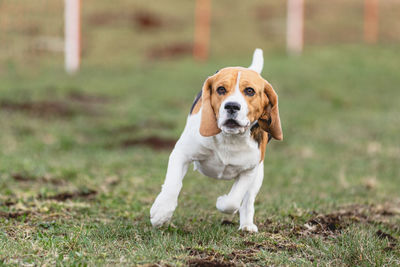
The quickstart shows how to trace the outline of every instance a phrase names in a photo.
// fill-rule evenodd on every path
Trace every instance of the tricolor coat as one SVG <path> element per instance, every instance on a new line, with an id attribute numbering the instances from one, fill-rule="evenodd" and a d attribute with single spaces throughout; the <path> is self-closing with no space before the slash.
<path id="1" fill-rule="evenodd" d="M 157 227 L 166 223 L 170 220 L 177 205 L 178 196 L 182 186 L 182 181 L 190 163 L 194 163 L 194 168 L 204 175 L 218 179 L 236 179 L 229 193 L 218 198 L 216 204 L 217 209 L 222 212 L 232 214 L 240 211 L 240 230 L 257 232 L 257 226 L 253 223 L 255 198 L 261 186 L 263 179 L 265 149 L 271 137 L 282 141 L 283 137 L 279 114 L 277 94 L 269 83 L 260 76 L 263 65 L 263 58 L 261 49 L 255 49 L 252 65 L 248 68 L 238 67 L 228 67 L 220 70 L 204 82 L 202 90 L 195 99 L 184 130 L 169 158 L 168 168 L 164 184 L 150 211 L 151 222 L 153 226 Z"/>

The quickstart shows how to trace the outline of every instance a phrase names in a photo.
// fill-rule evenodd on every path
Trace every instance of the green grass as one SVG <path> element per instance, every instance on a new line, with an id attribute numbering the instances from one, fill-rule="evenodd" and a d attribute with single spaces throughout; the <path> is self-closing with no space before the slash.
<path id="1" fill-rule="evenodd" d="M 284 52 L 285 6 L 273 1 L 251 0 L 242 5 L 237 1 L 213 1 L 211 59 L 203 64 L 194 62 L 188 54 L 167 60 L 148 60 L 148 52 L 173 44 L 190 43 L 193 37 L 193 2 L 168 1 L 169 5 L 147 1 L 83 1 L 83 56 L 81 72 L 74 76 L 67 76 L 63 69 L 62 53 L 37 49 L 37 43 L 44 37 L 62 38 L 62 2 L 45 1 L 46 5 L 6 0 L 2 4 L 0 55 L 0 265 L 39 265 L 82 266 L 159 264 L 176 266 L 215 264 L 260 266 L 269 265 L 400 266 L 400 167 L 399 109 L 400 57 L 397 45 L 389 43 L 398 41 L 398 4 L 381 1 L 380 44 L 373 46 L 362 45 L 362 1 L 306 2 L 306 50 L 301 57 L 288 57 Z M 147 146 L 123 146 L 138 139 L 154 136 L 170 141 L 179 138 L 193 100 L 207 76 L 224 66 L 249 65 L 254 47 L 263 47 L 265 56 L 264 76 L 270 81 L 279 95 L 281 119 L 285 138 L 283 142 L 272 141 L 268 147 L 265 162 L 265 181 L 257 198 L 255 219 L 260 233 L 252 234 L 238 232 L 238 216 L 220 214 L 215 207 L 217 197 L 229 191 L 232 182 L 209 179 L 189 169 L 171 225 L 160 229 L 152 229 L 149 219 L 149 210 L 163 183 L 170 149 L 154 150 Z M 162 27 L 147 31 L 138 28 L 133 19 L 137 11 L 147 11 L 163 20 Z"/>
<path id="2" fill-rule="evenodd" d="M 346 47 L 310 49 L 301 57 L 289 58 L 278 52 L 266 52 L 264 75 L 274 86 L 280 97 L 281 117 L 285 138 L 283 142 L 273 141 L 267 149 L 264 183 L 256 201 L 256 222 L 261 230 L 257 235 L 238 232 L 238 217 L 220 214 L 215 208 L 216 197 L 229 191 L 231 183 L 212 180 L 190 170 L 186 176 L 178 207 L 169 227 L 154 230 L 149 223 L 149 207 L 159 191 L 165 175 L 169 150 L 155 150 L 140 146 L 124 147 L 120 144 L 127 140 L 154 135 L 163 138 L 178 139 L 192 101 L 206 76 L 227 65 L 248 65 L 249 58 L 219 58 L 204 64 L 197 64 L 188 59 L 160 62 L 129 68 L 116 64 L 109 67 L 87 66 L 75 77 L 66 76 L 60 66 L 53 63 L 34 71 L 21 67 L 17 70 L 10 69 L 1 75 L 0 146 L 0 261 L 6 265 L 34 264 L 65 265 L 131 265 L 151 263 L 181 265 L 210 262 L 257 265 L 395 265 L 400 263 L 399 238 L 399 177 L 400 141 L 398 135 L 400 116 L 398 107 L 400 78 L 398 74 L 400 58 L 396 47 Z M 322 216 L 337 212 L 351 204 L 363 205 L 366 219 L 355 216 L 335 232 L 306 231 L 304 224 L 317 215 Z M 62 116 L 3 108 L 5 103 L 39 102 L 50 100 L 62 104 L 71 112 Z M 98 193 L 89 197 L 76 197 L 63 201 L 51 200 L 52 196 L 61 193 L 84 193 L 94 189 Z M 378 229 L 388 234 L 389 238 L 378 237 Z M 73 98 L 79 93 L 85 100 Z M 220 224 L 227 219 L 233 224 Z"/>

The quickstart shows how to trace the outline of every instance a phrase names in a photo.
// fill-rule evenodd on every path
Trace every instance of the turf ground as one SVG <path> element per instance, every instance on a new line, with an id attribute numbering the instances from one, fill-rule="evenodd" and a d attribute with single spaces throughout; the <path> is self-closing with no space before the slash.
<path id="1" fill-rule="evenodd" d="M 170 59 L 148 59 L 143 42 L 139 50 L 127 49 L 133 38 L 126 43 L 118 42 L 115 55 L 101 56 L 111 41 L 87 47 L 81 72 L 71 78 L 63 72 L 61 56 L 22 54 L 18 58 L 3 60 L 0 71 L 0 265 L 57 265 L 61 266 L 138 265 L 142 264 L 216 266 L 254 265 L 340 265 L 347 266 L 400 265 L 400 140 L 399 136 L 400 56 L 398 44 L 388 43 L 372 46 L 354 44 L 309 46 L 301 57 L 288 57 L 278 43 L 266 49 L 263 75 L 270 81 L 279 95 L 281 118 L 285 141 L 272 141 L 267 149 L 264 182 L 256 202 L 256 222 L 260 233 L 250 234 L 238 232 L 238 217 L 220 214 L 215 207 L 217 197 L 229 191 L 231 182 L 213 180 L 190 170 L 185 179 L 178 206 L 170 226 L 154 230 L 149 223 L 149 209 L 163 182 L 169 154 L 183 127 L 192 102 L 206 77 L 225 65 L 249 65 L 252 49 L 266 40 L 261 38 L 252 44 L 239 41 L 238 48 L 223 48 L 223 36 L 216 37 L 209 62 L 196 64 L 187 56 Z M 104 26 L 97 36 L 125 36 L 129 30 L 121 28 L 116 24 Z M 140 33 L 146 42 L 155 44 L 157 30 L 150 35 Z M 165 42 L 171 37 L 164 34 Z"/>
<path id="2" fill-rule="evenodd" d="M 160 230 L 152 229 L 149 222 L 149 209 L 163 181 L 171 146 L 180 134 L 193 98 L 206 76 L 221 67 L 229 64 L 248 65 L 249 59 L 228 59 L 199 64 L 186 60 L 162 62 L 138 68 L 86 68 L 74 78 L 66 77 L 61 68 L 48 68 L 33 74 L 12 72 L 2 75 L 1 108 L 0 118 L 1 170 L 0 256 L 5 264 L 27 263 L 73 265 L 162 263 L 175 265 L 205 261 L 238 264 L 301 264 L 388 265 L 399 264 L 400 256 L 397 241 L 399 237 L 399 164 L 400 152 L 398 132 L 400 119 L 398 107 L 400 77 L 398 73 L 400 58 L 395 48 L 365 48 L 344 47 L 309 50 L 301 58 L 287 58 L 283 53 L 266 54 L 266 65 L 263 73 L 275 87 L 280 97 L 280 105 L 285 141 L 273 141 L 267 149 L 264 184 L 256 202 L 256 221 L 261 231 L 257 234 L 238 233 L 238 217 L 221 215 L 215 208 L 215 199 L 229 190 L 231 182 L 218 182 L 191 171 L 187 174 L 172 225 Z"/>

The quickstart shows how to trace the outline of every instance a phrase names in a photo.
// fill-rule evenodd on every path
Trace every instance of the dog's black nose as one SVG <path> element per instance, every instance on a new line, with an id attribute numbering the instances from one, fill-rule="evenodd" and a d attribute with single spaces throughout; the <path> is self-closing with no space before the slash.
<path id="1" fill-rule="evenodd" d="M 227 111 L 229 114 L 233 114 L 240 110 L 241 106 L 239 103 L 235 102 L 227 102 L 224 107 Z"/>

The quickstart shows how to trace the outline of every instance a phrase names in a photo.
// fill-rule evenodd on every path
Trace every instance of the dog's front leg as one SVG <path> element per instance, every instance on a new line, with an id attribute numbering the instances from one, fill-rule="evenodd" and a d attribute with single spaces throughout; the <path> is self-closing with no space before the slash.
<path id="1" fill-rule="evenodd" d="M 257 232 L 258 230 L 257 226 L 253 223 L 254 211 L 254 204 L 256 196 L 261 186 L 263 181 L 264 171 L 264 165 L 262 161 L 259 165 L 255 180 L 247 191 L 242 203 L 239 211 L 240 213 L 240 230 L 252 232 Z"/>
<path id="2" fill-rule="evenodd" d="M 168 168 L 165 180 L 160 193 L 157 197 L 151 208 L 150 213 L 150 219 L 153 226 L 157 227 L 161 226 L 170 220 L 177 205 L 178 198 L 182 185 L 182 181 L 187 171 L 189 163 L 190 163 L 187 157 L 183 152 L 176 148 L 175 147 L 169 158 Z"/>
<path id="3" fill-rule="evenodd" d="M 230 191 L 227 195 L 220 196 L 217 200 L 216 206 L 218 210 L 224 213 L 232 214 L 237 212 L 239 208 L 246 193 L 252 184 L 255 178 L 257 172 L 258 166 L 252 169 L 244 172 L 239 175 L 232 187 Z"/>

